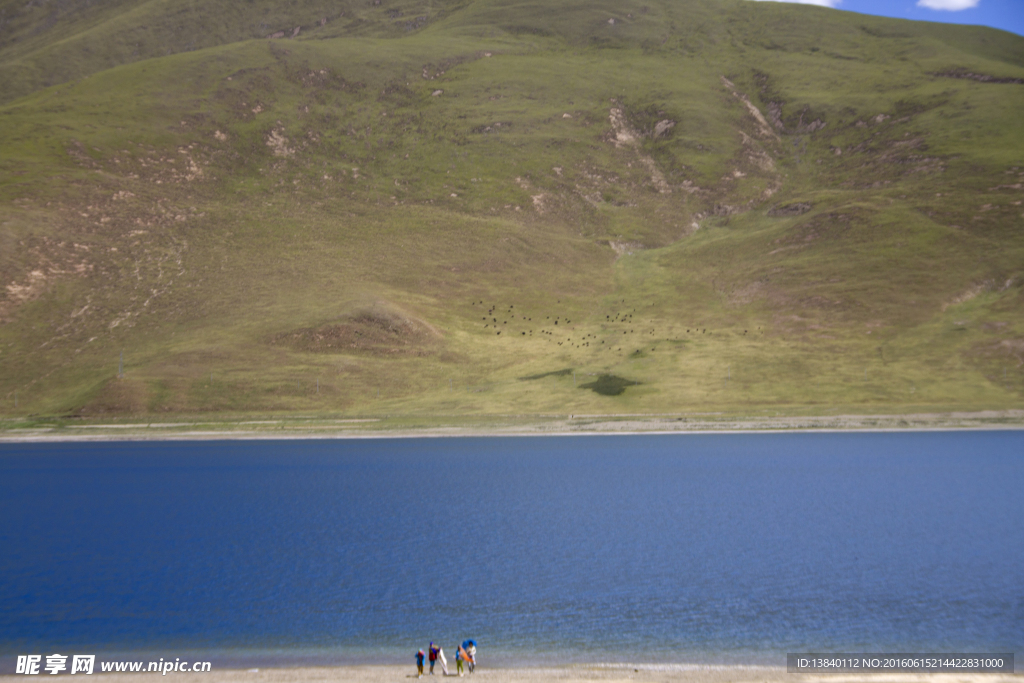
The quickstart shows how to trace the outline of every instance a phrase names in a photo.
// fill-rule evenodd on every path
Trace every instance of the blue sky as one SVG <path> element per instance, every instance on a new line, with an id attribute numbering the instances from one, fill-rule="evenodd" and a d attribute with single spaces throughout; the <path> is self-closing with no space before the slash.
<path id="1" fill-rule="evenodd" d="M 861 13 L 908 19 L 952 23 L 984 25 L 1024 35 L 1024 0 L 788 0 L 794 2 L 833 7 L 838 9 Z"/>

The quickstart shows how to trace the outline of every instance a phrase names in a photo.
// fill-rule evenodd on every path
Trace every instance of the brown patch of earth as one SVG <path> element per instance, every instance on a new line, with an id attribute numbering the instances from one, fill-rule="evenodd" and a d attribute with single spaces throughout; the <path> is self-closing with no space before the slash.
<path id="1" fill-rule="evenodd" d="M 342 321 L 275 335 L 271 340 L 271 344 L 287 346 L 296 350 L 323 353 L 365 353 L 377 356 L 426 356 L 437 352 L 441 336 L 439 332 L 426 322 L 410 316 L 391 311 L 368 311 L 356 314 Z"/>

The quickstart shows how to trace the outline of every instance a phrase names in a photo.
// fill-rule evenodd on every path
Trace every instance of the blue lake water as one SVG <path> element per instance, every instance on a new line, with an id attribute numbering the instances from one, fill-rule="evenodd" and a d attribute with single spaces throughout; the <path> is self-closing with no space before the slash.
<path id="1" fill-rule="evenodd" d="M 779 434 L 0 445 L 0 673 L 11 673 L 11 655 L 31 653 L 203 653 L 218 665 L 382 662 L 411 663 L 411 653 L 435 639 L 448 649 L 469 636 L 478 641 L 482 665 L 554 661 L 784 664 L 786 651 L 1024 652 L 1024 432 L 960 433 Z"/>

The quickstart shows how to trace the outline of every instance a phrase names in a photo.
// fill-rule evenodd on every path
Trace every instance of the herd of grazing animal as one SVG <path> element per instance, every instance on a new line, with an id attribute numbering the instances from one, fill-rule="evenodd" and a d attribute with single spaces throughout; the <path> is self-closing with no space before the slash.
<path id="1" fill-rule="evenodd" d="M 573 321 L 564 315 L 546 315 L 542 321 L 538 314 L 538 324 L 533 325 L 533 316 L 516 309 L 514 303 L 503 307 L 496 304 L 487 304 L 482 300 L 472 301 L 470 306 L 482 308 L 486 313 L 481 318 L 483 329 L 496 335 L 514 338 L 530 338 L 536 335 L 548 342 L 569 348 L 620 353 L 627 347 L 626 353 L 641 353 L 647 345 L 637 348 L 635 343 L 641 338 L 634 335 L 655 336 L 658 330 L 651 318 L 649 327 L 638 323 L 634 319 L 636 308 L 606 314 L 599 333 L 573 334 L 574 328 L 565 328 Z M 714 335 L 706 328 L 686 328 L 687 335 Z M 748 330 L 743 330 L 741 336 L 747 335 Z M 651 352 L 656 350 L 656 345 L 650 347 Z"/>

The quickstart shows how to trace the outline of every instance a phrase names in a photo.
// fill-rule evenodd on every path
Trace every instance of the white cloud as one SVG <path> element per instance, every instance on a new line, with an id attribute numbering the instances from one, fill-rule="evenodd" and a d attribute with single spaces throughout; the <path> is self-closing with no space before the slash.
<path id="1" fill-rule="evenodd" d="M 979 4 L 980 0 L 918 0 L 917 6 L 934 10 L 949 11 L 958 11 L 973 8 Z"/>
<path id="2" fill-rule="evenodd" d="M 843 1 L 841 0 L 756 0 L 760 1 L 789 2 L 795 4 L 803 4 L 821 6 L 834 8 Z M 938 0 L 927 0 L 932 2 L 937 1 Z M 920 0 L 921 2 L 925 2 L 926 0 Z"/>

